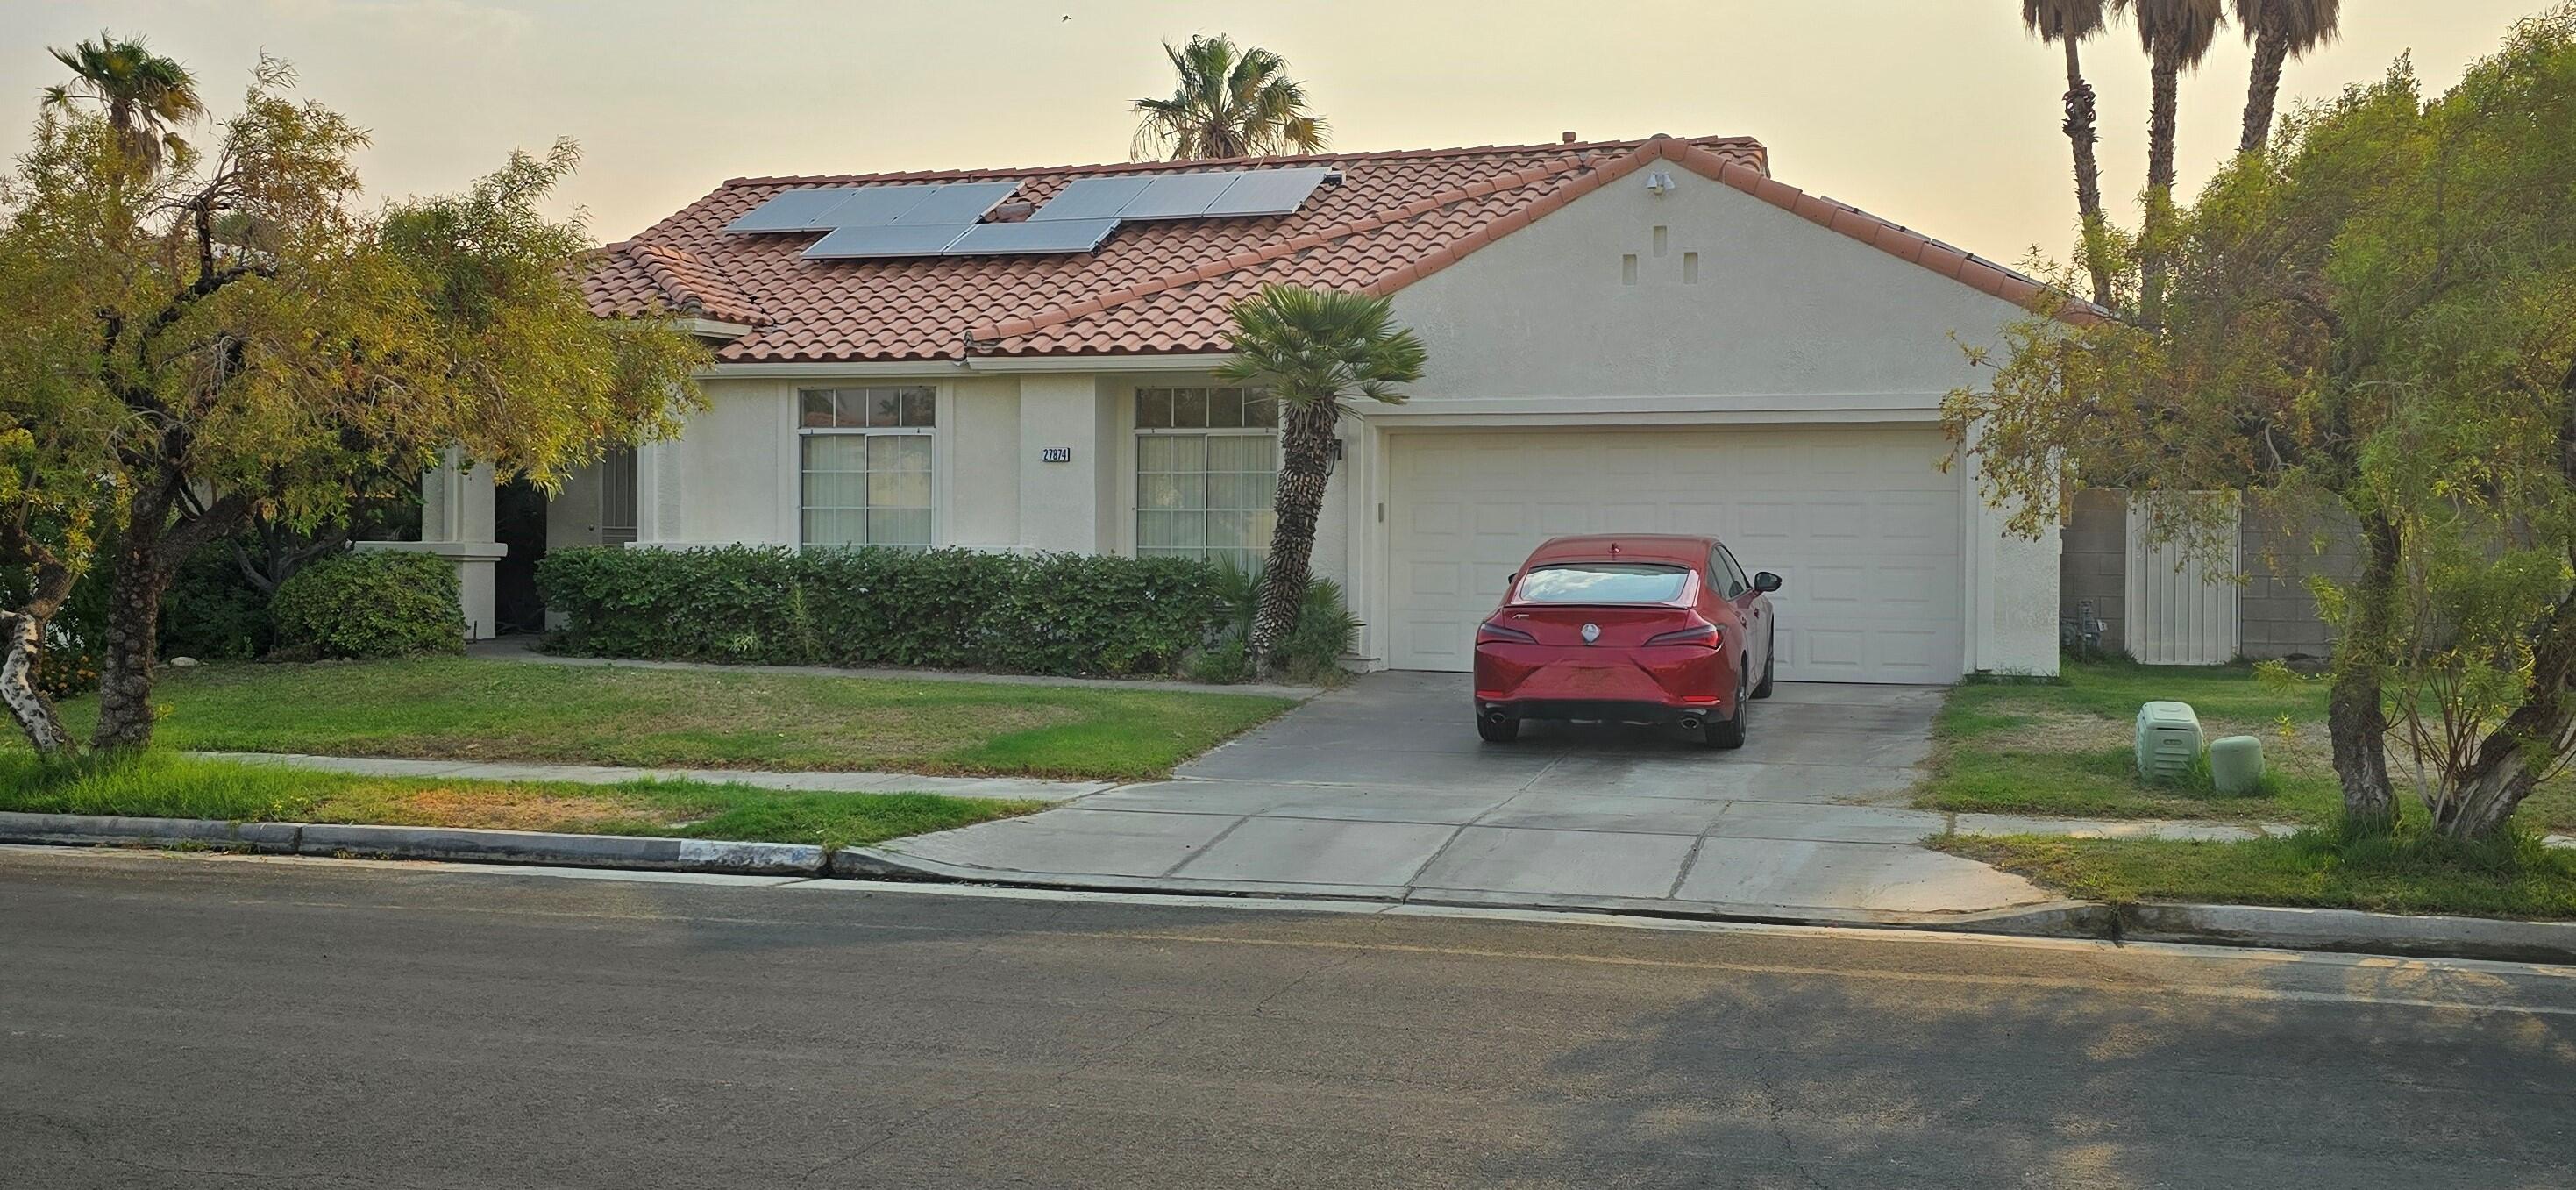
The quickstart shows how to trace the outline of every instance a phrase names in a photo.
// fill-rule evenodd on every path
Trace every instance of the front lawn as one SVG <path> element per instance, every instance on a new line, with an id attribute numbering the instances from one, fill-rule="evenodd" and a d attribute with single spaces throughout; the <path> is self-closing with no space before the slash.
<path id="1" fill-rule="evenodd" d="M 2086 817 L 2262 819 L 2331 824 L 2341 806 L 2325 726 L 2327 689 L 2325 679 L 2297 679 L 2285 685 L 2260 680 L 2251 667 L 2150 667 L 2124 662 L 2068 661 L 2058 682 L 2004 680 L 1962 683 L 1951 691 L 1935 726 L 1935 754 L 1927 777 L 1917 788 L 1920 808 Z M 2149 785 L 2136 777 L 2132 749 L 2135 717 L 2140 703 L 2159 698 L 2192 704 L 2209 740 L 2242 733 L 2262 739 L 2270 778 L 2264 791 L 2254 796 L 2220 797 L 2199 783 L 2174 786 Z M 2576 781 L 2561 777 L 2546 784 L 2524 806 L 2517 820 L 2537 830 L 2576 831 Z M 2392 751 L 2391 767 L 2401 767 L 2405 758 Z"/>
<path id="2" fill-rule="evenodd" d="M 876 794 L 787 792 L 734 784 L 642 780 L 612 785 L 369 777 L 175 755 L 157 751 L 140 757 L 43 765 L 27 754 L 0 755 L 0 811 L 230 820 L 433 826 L 855 846 L 1029 813 L 1045 807 L 1043 802 L 969 799 L 914 793 Z"/>
<path id="3" fill-rule="evenodd" d="M 2544 848 L 2528 837 L 2501 840 L 2490 846 L 2464 848 L 2416 835 L 2342 840 L 2327 830 L 2307 830 L 2293 836 L 2237 842 L 1942 836 L 1931 846 L 1999 867 L 2076 896 L 2122 903 L 2148 900 L 2328 907 L 2404 913 L 2435 913 L 2528 918 L 2576 918 L 2576 851 Z"/>
<path id="4" fill-rule="evenodd" d="M 174 750 L 280 752 L 351 756 L 494 760 L 624 766 L 893 771 L 1096 779 L 1147 779 L 1287 709 L 1291 700 L 1250 695 L 987 683 L 594 667 L 460 658 L 370 662 L 221 665 L 165 672 L 154 699 L 167 707 L 155 743 Z M 84 697 L 62 708 L 76 730 L 86 730 L 95 702 Z"/>

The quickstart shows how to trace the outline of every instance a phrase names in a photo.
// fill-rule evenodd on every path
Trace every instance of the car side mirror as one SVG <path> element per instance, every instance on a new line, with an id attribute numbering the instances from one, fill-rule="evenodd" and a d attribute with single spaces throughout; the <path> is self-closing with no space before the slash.
<path id="1" fill-rule="evenodd" d="M 1764 592 L 1771 592 L 1779 590 L 1783 584 L 1783 578 L 1774 572 L 1760 571 L 1754 577 L 1754 586 L 1756 590 Z"/>

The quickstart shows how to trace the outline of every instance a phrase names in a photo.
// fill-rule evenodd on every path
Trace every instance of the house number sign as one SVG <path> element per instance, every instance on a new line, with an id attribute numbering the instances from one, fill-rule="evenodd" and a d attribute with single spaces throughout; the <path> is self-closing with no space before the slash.
<path id="1" fill-rule="evenodd" d="M 1071 447 L 1059 446 L 1041 448 L 1041 458 L 1044 463 L 1067 463 L 1072 460 L 1073 452 Z"/>

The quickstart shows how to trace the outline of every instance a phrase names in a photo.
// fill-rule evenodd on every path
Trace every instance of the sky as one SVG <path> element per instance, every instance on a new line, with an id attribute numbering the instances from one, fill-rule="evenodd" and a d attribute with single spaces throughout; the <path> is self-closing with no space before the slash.
<path id="1" fill-rule="evenodd" d="M 560 197 L 558 214 L 582 213 L 599 240 L 625 238 L 732 177 L 1122 161 L 1134 129 L 1131 101 L 1172 89 L 1159 42 L 1219 31 L 1283 54 L 1343 150 L 1414 148 L 1671 135 L 1752 135 L 1769 146 L 1774 175 L 1999 260 L 2017 261 L 2035 246 L 2063 257 L 2075 224 L 2068 147 L 2060 129 L 2061 54 L 2024 34 L 2015 0 L 1263 0 L 1253 3 L 1134 0 L 723 0 L 125 0 L 0 0 L 0 111 L 64 77 L 45 51 L 101 32 L 137 33 L 194 69 L 215 112 L 230 112 L 262 51 L 292 63 L 304 95 L 344 111 L 373 134 L 361 171 L 379 197 L 458 190 L 517 148 L 540 150 L 560 136 L 580 142 L 585 164 Z M 2543 0 L 2347 0 L 2340 41 L 2285 70 L 2283 102 L 2328 98 L 2409 52 L 2429 91 L 2446 86 Z M 2087 70 L 2100 94 L 2104 194 L 2132 223 L 2143 172 L 2148 70 L 2126 22 L 2085 45 Z M 2235 147 L 2251 51 L 2232 28 L 2181 91 L 2178 160 L 2186 193 Z"/>

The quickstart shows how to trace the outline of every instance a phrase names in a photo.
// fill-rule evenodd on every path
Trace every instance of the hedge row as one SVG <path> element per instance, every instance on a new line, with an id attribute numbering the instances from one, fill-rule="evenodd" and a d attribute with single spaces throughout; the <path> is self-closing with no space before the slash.
<path id="1" fill-rule="evenodd" d="M 744 663 L 925 666 L 1058 674 L 1170 673 L 1185 655 L 1206 645 L 1222 620 L 1218 569 L 1200 560 L 1059 554 L 1027 556 L 957 550 L 833 549 L 732 546 L 683 550 L 578 547 L 549 551 L 538 567 L 538 586 L 548 608 L 569 620 L 555 647 L 574 654 Z"/>

